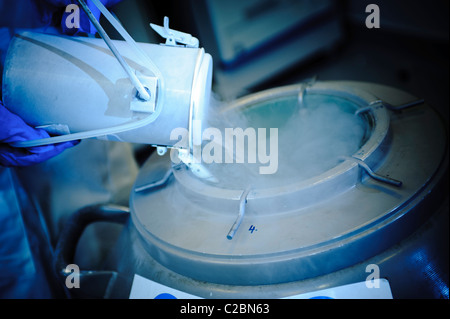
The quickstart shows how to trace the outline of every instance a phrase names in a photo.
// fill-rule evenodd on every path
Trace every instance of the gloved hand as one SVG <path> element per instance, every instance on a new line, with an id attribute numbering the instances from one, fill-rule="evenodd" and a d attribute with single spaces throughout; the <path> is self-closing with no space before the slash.
<path id="1" fill-rule="evenodd" d="M 35 129 L 27 124 L 18 116 L 10 112 L 0 101 L 0 165 L 5 166 L 27 166 L 39 163 L 47 160 L 61 153 L 62 151 L 79 143 L 79 141 L 74 141 L 48 145 L 25 148 L 12 147 L 9 143 L 20 141 L 31 140 L 50 137 L 49 135 L 44 129 Z"/>
<path id="2" fill-rule="evenodd" d="M 45 0 L 48 4 L 58 7 L 65 7 L 70 4 L 75 4 L 79 6 L 80 14 L 80 26 L 78 29 L 74 28 L 69 28 L 66 23 L 67 19 L 72 12 L 64 12 L 62 18 L 61 24 L 62 30 L 65 34 L 74 35 L 78 33 L 83 32 L 94 34 L 96 33 L 96 29 L 90 21 L 88 17 L 83 10 L 76 0 Z M 101 13 L 99 9 L 93 4 L 91 0 L 85 0 L 86 5 L 88 6 L 95 17 L 99 21 Z M 109 7 L 115 5 L 122 0 L 100 0 L 105 7 Z"/>

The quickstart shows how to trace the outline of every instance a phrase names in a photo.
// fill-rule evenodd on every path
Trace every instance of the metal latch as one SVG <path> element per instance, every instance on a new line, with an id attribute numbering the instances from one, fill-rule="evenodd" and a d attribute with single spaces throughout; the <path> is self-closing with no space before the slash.
<path id="1" fill-rule="evenodd" d="M 163 27 L 150 23 L 150 27 L 162 37 L 166 39 L 165 45 L 174 46 L 183 46 L 191 48 L 199 48 L 199 40 L 191 35 L 187 33 L 182 32 L 170 29 L 169 26 L 169 17 L 164 17 Z"/>

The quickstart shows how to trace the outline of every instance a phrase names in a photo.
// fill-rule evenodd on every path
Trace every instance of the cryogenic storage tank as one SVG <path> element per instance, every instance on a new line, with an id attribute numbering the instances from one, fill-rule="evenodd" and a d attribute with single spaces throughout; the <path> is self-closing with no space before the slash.
<path id="1" fill-rule="evenodd" d="M 76 213 L 59 243 L 56 264 L 64 279 L 64 267 L 72 262 L 73 248 L 81 229 L 96 219 L 124 222 L 123 231 L 103 269 L 82 274 L 80 288 L 70 290 L 75 296 L 88 296 L 95 291 L 87 288 L 95 285 L 97 296 L 112 298 L 154 298 L 163 296 L 213 298 L 303 298 L 324 295 L 331 298 L 408 298 L 413 297 L 448 298 L 448 213 L 447 180 L 448 150 L 445 124 L 434 109 L 424 101 L 402 91 L 381 85 L 355 82 L 315 82 L 277 88 L 244 97 L 217 111 L 208 124 L 216 129 L 202 135 L 209 160 L 201 163 L 207 174 L 197 174 L 194 167 L 171 160 L 170 154 L 151 156 L 141 169 L 130 197 L 130 209 L 114 207 L 91 207 Z M 238 131 L 234 130 L 234 154 L 226 162 L 227 143 L 220 133 L 240 126 L 245 134 L 244 161 L 238 155 Z M 371 289 L 368 279 L 379 279 L 380 288 Z M 277 168 L 263 175 L 261 168 Z M 247 152 L 252 146 L 256 142 L 256 153 Z M 265 142 L 257 143 L 264 132 Z"/>

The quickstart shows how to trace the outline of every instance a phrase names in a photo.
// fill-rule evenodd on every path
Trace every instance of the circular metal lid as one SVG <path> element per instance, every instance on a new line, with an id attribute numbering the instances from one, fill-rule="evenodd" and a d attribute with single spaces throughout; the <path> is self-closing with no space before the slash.
<path id="1" fill-rule="evenodd" d="M 252 285 L 280 283 L 310 278 L 341 269 L 373 256 L 399 241 L 415 229 L 428 214 L 425 208 L 439 180 L 446 151 L 446 137 L 442 123 L 438 116 L 430 107 L 423 103 L 401 111 L 393 111 L 391 106 L 417 100 L 412 96 L 397 90 L 381 86 L 356 83 L 324 82 L 311 85 L 295 85 L 271 90 L 248 96 L 233 103 L 231 109 L 250 110 L 269 105 L 276 111 L 280 100 L 306 101 L 307 97 L 323 97 L 331 99 L 351 114 L 365 122 L 364 135 L 354 153 L 339 157 L 329 168 L 299 181 L 293 178 L 285 182 L 253 186 L 249 189 L 225 187 L 198 178 L 183 165 L 173 165 L 168 155 L 164 157 L 152 156 L 141 170 L 130 198 L 133 222 L 151 256 L 169 269 L 194 279 L 225 284 Z M 230 235 L 230 231 L 238 222 L 239 227 Z M 294 103 L 293 110 L 300 104 Z"/>

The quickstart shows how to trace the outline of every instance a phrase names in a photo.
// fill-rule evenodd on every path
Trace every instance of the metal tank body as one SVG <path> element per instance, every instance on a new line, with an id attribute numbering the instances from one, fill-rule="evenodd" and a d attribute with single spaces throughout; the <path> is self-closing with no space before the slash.
<path id="1" fill-rule="evenodd" d="M 305 104 L 323 99 L 341 106 L 346 114 L 358 118 L 364 130 L 356 151 L 331 159 L 331 166 L 302 179 L 296 177 L 275 179 L 270 183 L 253 184 L 247 192 L 240 184 L 224 186 L 197 178 L 186 166 L 172 163 L 168 154 L 164 156 L 152 155 L 142 168 L 130 197 L 130 210 L 117 208 L 117 214 L 122 216 L 125 226 L 103 272 L 95 271 L 84 277 L 86 283 L 103 278 L 104 288 L 98 293 L 107 298 L 128 298 L 136 285 L 136 279 L 145 278 L 171 289 L 202 298 L 288 298 L 315 291 L 366 281 L 374 264 L 379 270 L 380 279 L 387 284 L 394 298 L 448 298 L 448 212 L 447 177 L 448 156 L 447 134 L 440 116 L 426 103 L 407 93 L 383 85 L 343 81 L 302 84 L 268 90 L 239 99 L 224 112 L 240 110 L 256 116 L 258 126 L 267 127 L 280 124 Z M 70 262 L 69 237 L 59 245 L 57 264 L 59 268 Z M 241 218 L 232 236 L 228 235 L 237 218 Z"/>

